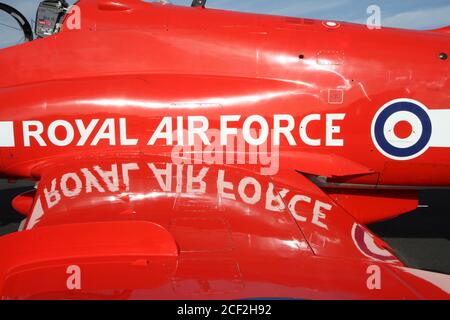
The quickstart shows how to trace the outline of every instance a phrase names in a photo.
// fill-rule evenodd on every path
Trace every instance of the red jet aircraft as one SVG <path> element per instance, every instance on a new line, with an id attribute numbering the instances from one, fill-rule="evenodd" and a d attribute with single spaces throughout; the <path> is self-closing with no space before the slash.
<path id="1" fill-rule="evenodd" d="M 259 298 L 337 299 L 449 299 L 450 276 L 406 267 L 384 242 L 363 225 L 395 217 L 418 207 L 417 189 L 450 186 L 450 29 L 411 31 L 386 28 L 370 30 L 365 26 L 338 22 L 232 12 L 204 8 L 204 1 L 194 1 L 193 8 L 131 0 L 82 0 L 70 7 L 62 1 L 43 1 L 38 9 L 35 32 L 39 39 L 0 50 L 0 173 L 7 179 L 29 178 L 37 181 L 36 190 L 14 198 L 13 207 L 26 216 L 18 231 L 0 238 L 0 297 L 7 299 L 226 299 Z M 27 39 L 33 39 L 28 22 L 21 22 Z"/>

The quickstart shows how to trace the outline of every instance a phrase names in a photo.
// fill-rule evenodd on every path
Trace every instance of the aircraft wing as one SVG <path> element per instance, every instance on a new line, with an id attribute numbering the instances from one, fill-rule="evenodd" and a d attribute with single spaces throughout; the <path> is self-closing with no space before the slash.
<path id="1" fill-rule="evenodd" d="M 253 171 L 217 165 L 173 163 L 162 157 L 140 155 L 135 158 L 115 156 L 110 159 L 103 157 L 59 159 L 57 163 L 38 164 L 35 171 L 40 181 L 36 190 L 14 200 L 28 216 L 21 226 L 21 231 L 0 238 L 0 296 L 6 298 L 133 299 L 230 299 L 253 298 L 345 299 L 447 297 L 447 292 L 432 283 L 403 270 L 404 266 L 383 242 L 358 223 L 325 193 L 304 176 L 294 171 L 283 171 L 272 177 L 259 175 Z M 382 289 L 374 289 L 371 278 L 372 272 L 382 273 Z M 405 273 L 408 278 L 407 282 L 401 280 Z"/>

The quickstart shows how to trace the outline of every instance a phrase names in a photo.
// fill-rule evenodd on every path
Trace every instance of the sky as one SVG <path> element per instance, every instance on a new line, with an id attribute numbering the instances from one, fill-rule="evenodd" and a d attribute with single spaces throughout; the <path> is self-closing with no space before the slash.
<path id="1" fill-rule="evenodd" d="M 367 8 L 371 5 L 378 5 L 381 10 L 381 26 L 411 29 L 432 29 L 450 25 L 450 0 L 328 0 L 207 0 L 207 7 L 239 11 L 271 14 L 298 17 L 365 23 L 368 17 Z M 6 24 L 15 28 L 19 27 L 8 15 L 0 11 L 0 48 L 12 45 L 21 41 L 22 33 L 18 30 L 3 25 Z M 14 7 L 24 14 L 33 26 L 37 7 L 41 0 L 0 0 Z M 193 0 L 170 0 L 171 3 L 179 5 L 190 5 Z M 76 0 L 67 0 L 72 4 Z"/>

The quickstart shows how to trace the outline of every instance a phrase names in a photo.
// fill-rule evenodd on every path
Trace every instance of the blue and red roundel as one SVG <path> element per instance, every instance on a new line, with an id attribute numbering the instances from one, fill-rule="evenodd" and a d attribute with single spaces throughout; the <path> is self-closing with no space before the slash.
<path id="1" fill-rule="evenodd" d="M 428 149 L 432 134 L 432 122 L 427 108 L 422 104 L 417 101 L 409 99 L 398 99 L 390 102 L 383 106 L 377 113 L 374 118 L 372 125 L 372 138 L 375 145 L 382 154 L 389 158 L 397 160 L 409 160 L 418 157 Z"/>

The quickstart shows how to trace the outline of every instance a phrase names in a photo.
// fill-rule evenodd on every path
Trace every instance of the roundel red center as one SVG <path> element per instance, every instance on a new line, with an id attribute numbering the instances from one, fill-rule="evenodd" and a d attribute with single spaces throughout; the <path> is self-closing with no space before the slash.
<path id="1" fill-rule="evenodd" d="M 397 137 L 401 139 L 403 139 L 407 138 L 412 134 L 413 130 L 412 125 L 407 121 L 401 120 L 403 121 L 399 121 L 394 127 L 394 132 Z"/>

